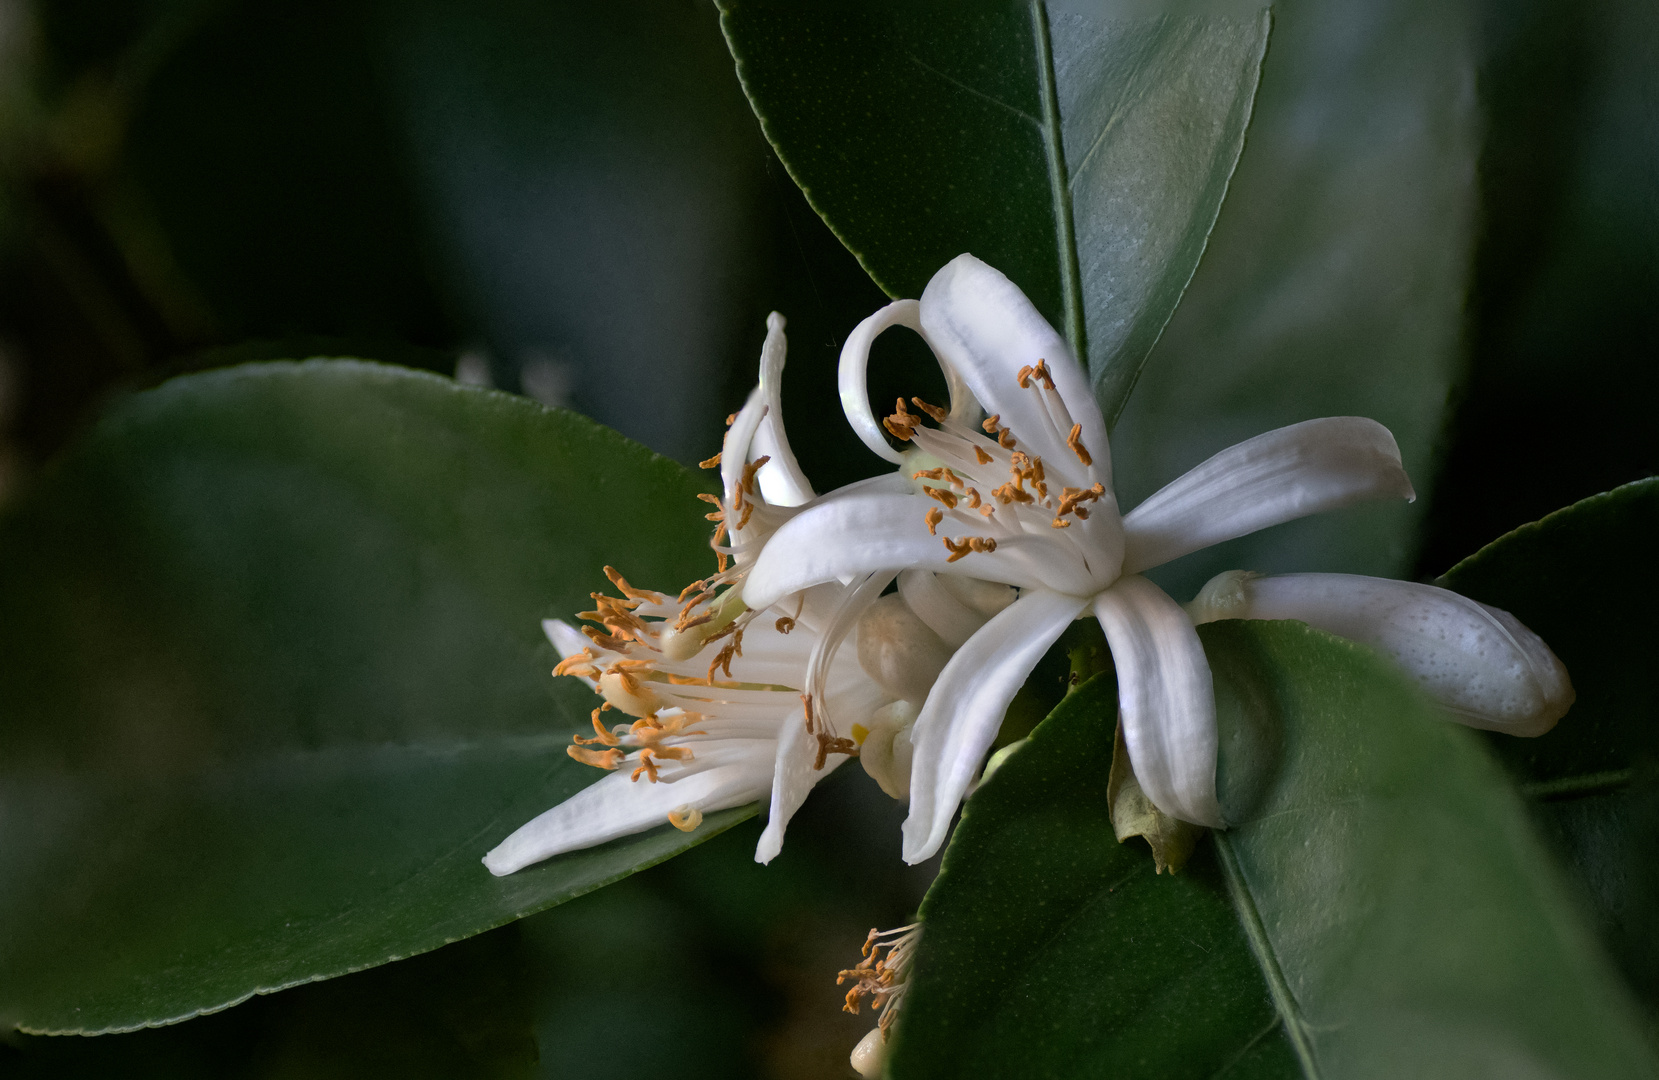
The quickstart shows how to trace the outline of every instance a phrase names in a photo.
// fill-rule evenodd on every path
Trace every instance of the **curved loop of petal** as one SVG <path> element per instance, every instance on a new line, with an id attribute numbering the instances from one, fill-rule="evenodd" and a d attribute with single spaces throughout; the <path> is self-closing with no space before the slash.
<path id="1" fill-rule="evenodd" d="M 754 460 L 764 456 L 771 460 L 758 471 L 757 478 L 762 496 L 768 504 L 779 506 L 800 506 L 814 497 L 813 489 L 799 466 L 788 440 L 783 422 L 781 398 L 781 379 L 787 353 L 786 320 L 779 312 L 772 312 L 767 319 L 768 333 L 762 348 L 759 383 L 765 411 L 749 448 L 749 459 Z"/>
<path id="2" fill-rule="evenodd" d="M 1038 392 L 1018 386 L 1019 369 L 1045 359 L 1058 392 L 1072 420 L 1081 427 L 1080 438 L 1093 460 L 1094 476 L 1112 488 L 1110 454 L 1105 425 L 1085 374 L 1062 337 L 1044 319 L 1019 288 L 998 271 L 968 253 L 948 262 L 929 282 L 920 301 L 920 321 L 932 346 L 947 366 L 957 370 L 983 408 L 998 415 L 1027 451 L 1054 461 L 1065 461 L 1074 454 L 1064 441 L 1069 432 L 1055 430 Z"/>
<path id="3" fill-rule="evenodd" d="M 729 499 L 740 481 L 757 433 L 766 414 L 765 388 L 758 383 L 747 398 L 743 407 L 739 410 L 728 429 L 722 444 L 720 472 L 722 497 Z"/>
<path id="4" fill-rule="evenodd" d="M 1521 736 L 1538 736 L 1550 730 L 1572 704 L 1575 695 L 1565 668 L 1545 643 L 1510 614 L 1441 588 L 1417 583 L 1343 574 L 1293 574 L 1247 580 L 1242 587 L 1244 613 L 1225 612 L 1225 617 L 1296 620 L 1374 648 L 1392 658 L 1434 698 L 1470 726 Z"/>
<path id="5" fill-rule="evenodd" d="M 841 351 L 838 372 L 838 387 L 846 418 L 860 439 L 877 455 L 896 464 L 904 464 L 904 456 L 889 445 L 869 404 L 866 375 L 870 348 L 878 334 L 893 326 L 905 326 L 922 334 L 918 301 L 905 299 L 894 301 L 866 318 L 852 331 Z"/>
<path id="6" fill-rule="evenodd" d="M 847 760 L 846 755 L 830 754 L 822 771 L 814 769 L 818 747 L 816 738 L 806 732 L 804 711 L 798 708 L 784 721 L 780 730 L 773 776 L 768 820 L 756 847 L 755 862 L 767 864 L 780 853 L 788 822 L 804 803 L 813 786 Z"/>
<path id="7" fill-rule="evenodd" d="M 965 644 L 991 617 L 975 610 L 965 603 L 943 583 L 941 576 L 931 571 L 908 569 L 898 574 L 898 591 L 910 610 L 952 649 Z"/>
<path id="8" fill-rule="evenodd" d="M 670 783 L 633 782 L 625 770 L 614 771 L 520 827 L 486 855 L 482 861 L 492 874 L 500 877 L 558 854 L 590 847 L 667 823 L 669 812 L 687 804 L 707 813 L 756 801 L 765 796 L 773 775 L 773 740 L 727 740 L 724 746 L 712 743 L 697 747 L 698 759 L 718 758 L 720 762 Z"/>
<path id="9" fill-rule="evenodd" d="M 997 550 L 973 553 L 953 564 L 941 538 L 961 532 L 950 520 L 939 528 L 939 535 L 930 535 L 924 518 L 928 509 L 938 505 L 923 495 L 877 494 L 838 498 L 829 496 L 802 511 L 773 534 L 756 560 L 745 583 L 743 597 L 747 606 L 758 611 L 801 589 L 824 582 L 882 570 L 913 568 L 959 573 L 1024 588 L 1054 588 L 1088 579 L 1088 571 L 1076 551 L 1038 536 L 1000 538 Z"/>
<path id="10" fill-rule="evenodd" d="M 954 812 L 999 729 L 1008 705 L 1047 649 L 1088 604 L 1086 599 L 1043 589 L 1026 593 L 993 618 L 958 651 L 940 675 L 912 729 L 914 752 L 910 788 L 911 809 L 903 827 L 903 858 L 911 865 L 931 857 L 942 846 Z"/>
<path id="11" fill-rule="evenodd" d="M 1123 518 L 1127 544 L 1123 573 L 1137 573 L 1208 546 L 1298 518 L 1375 498 L 1416 498 L 1392 434 L 1378 422 L 1362 417 L 1334 417 L 1314 420 L 1276 429 L 1223 450 L 1157 492 Z"/>
<path id="12" fill-rule="evenodd" d="M 1121 721 L 1135 775 L 1147 797 L 1165 814 L 1213 828 L 1223 826 L 1216 790 L 1218 738 L 1213 686 L 1208 664 L 1192 622 L 1180 606 L 1146 578 L 1132 574 L 1095 598 L 1094 607 L 1108 642 L 1117 672 Z"/>

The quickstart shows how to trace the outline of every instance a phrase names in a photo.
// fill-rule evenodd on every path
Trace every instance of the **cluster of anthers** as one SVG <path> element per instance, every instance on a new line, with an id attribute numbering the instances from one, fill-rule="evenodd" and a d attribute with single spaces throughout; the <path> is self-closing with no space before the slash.
<path id="1" fill-rule="evenodd" d="M 1087 486 L 1058 485 L 1058 493 L 1049 482 L 1050 467 L 1042 457 L 1022 451 L 1013 432 L 995 414 L 982 421 L 983 436 L 949 417 L 947 411 L 913 396 L 912 403 L 941 427 L 925 428 L 921 415 L 909 411 L 902 397 L 896 401 L 896 411 L 882 421 L 887 431 L 902 442 L 914 442 L 922 451 L 946 464 L 914 472 L 911 478 L 924 481 L 923 492 L 941 505 L 928 509 L 924 518 L 931 536 L 948 520 L 986 534 L 942 538 L 952 563 L 974 552 L 991 552 L 1036 528 L 1065 529 L 1089 517 L 1088 504 L 1106 496 L 1105 486 L 1097 481 Z M 1018 386 L 1038 394 L 1046 416 L 1085 469 L 1094 461 L 1054 384 L 1045 359 L 1018 371 Z"/>
<path id="2" fill-rule="evenodd" d="M 883 1039 L 897 1016 L 905 994 L 911 963 L 921 936 L 921 923 L 914 923 L 888 931 L 871 930 L 862 948 L 860 963 L 855 968 L 843 970 L 837 975 L 837 986 L 853 980 L 854 984 L 846 995 L 843 1011 L 858 1015 L 866 998 L 880 1015 L 878 1027 Z"/>

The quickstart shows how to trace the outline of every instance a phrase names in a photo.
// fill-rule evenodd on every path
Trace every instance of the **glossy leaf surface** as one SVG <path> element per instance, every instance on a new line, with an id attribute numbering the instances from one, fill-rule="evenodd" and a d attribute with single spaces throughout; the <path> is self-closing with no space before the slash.
<path id="1" fill-rule="evenodd" d="M 1410 577 L 1419 527 L 1435 480 L 1435 454 L 1451 387 L 1463 369 L 1465 299 L 1478 206 L 1479 101 L 1474 91 L 1479 21 L 1467 0 L 1359 0 L 1342 5 L 1286 0 L 1274 5 L 1273 43 L 1263 67 L 1249 135 L 1202 263 L 1152 356 L 1112 439 L 1119 500 L 1127 510 L 1215 452 L 1276 427 L 1322 416 L 1361 414 L 1391 429 L 1419 495 L 1416 503 L 1371 504 L 1303 519 L 1196 553 L 1151 575 L 1180 599 L 1190 598 L 1213 574 L 1237 568 L 1272 573 L 1327 571 Z"/>
<path id="2" fill-rule="evenodd" d="M 1567 667 L 1578 698 L 1555 729 L 1533 740 L 1492 740 L 1492 748 L 1522 782 L 1539 827 L 1558 842 L 1584 887 L 1612 955 L 1651 1009 L 1659 1009 L 1659 873 L 1651 856 L 1659 842 L 1659 693 L 1650 674 L 1659 649 L 1659 633 L 1645 599 L 1659 592 L 1659 565 L 1653 560 L 1659 529 L 1659 480 L 1648 478 L 1588 499 L 1504 536 L 1447 572 L 1441 584 L 1512 613 L 1548 643 Z"/>
<path id="3" fill-rule="evenodd" d="M 1085 357 L 1108 416 L 1115 417 L 1198 263 L 1240 151 L 1270 26 L 1266 12 L 1245 10 L 1228 16 L 1109 18 L 1101 7 L 1010 1 L 969 5 L 801 4 L 770 0 L 725 0 L 722 21 L 745 88 L 770 141 L 809 200 L 889 295 L 916 297 L 939 266 L 968 251 L 1008 274 Z"/>
<path id="4" fill-rule="evenodd" d="M 695 476 L 581 417 L 409 371 L 346 361 L 253 366 L 179 380 L 125 403 L 0 525 L 0 971 L 0 1020 L 30 1031 L 105 1031 L 179 1019 L 266 991 L 424 951 L 587 891 L 699 842 L 746 812 L 715 815 L 692 836 L 666 828 L 494 879 L 479 857 L 515 827 L 599 776 L 563 752 L 594 702 L 583 687 L 547 676 L 555 658 L 538 620 L 581 610 L 610 562 L 641 583 L 676 588 L 711 566 Z"/>
<path id="5" fill-rule="evenodd" d="M 1213 834 L 1181 876 L 1159 878 L 1139 841 L 1117 845 L 1103 807 L 1115 701 L 1104 676 L 1068 698 L 969 803 L 939 879 L 923 906 L 924 936 L 895 1049 L 895 1078 L 970 1076 L 1468 1077 L 1472 1075 L 1653 1076 L 1654 1066 L 1616 981 L 1527 825 L 1524 810 L 1470 733 L 1444 721 L 1400 676 L 1366 651 L 1298 624 L 1223 622 L 1200 628 L 1215 677 L 1223 741 L 1219 783 L 1232 830 Z"/>

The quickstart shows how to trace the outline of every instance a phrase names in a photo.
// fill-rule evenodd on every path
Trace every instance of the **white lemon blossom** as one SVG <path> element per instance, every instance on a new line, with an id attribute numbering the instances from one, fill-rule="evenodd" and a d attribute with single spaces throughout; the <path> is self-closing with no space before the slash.
<path id="1" fill-rule="evenodd" d="M 782 316 L 771 315 L 758 385 L 730 424 L 720 455 L 703 464 L 720 467 L 723 494 L 714 513 L 719 570 L 673 597 L 632 587 L 618 572 L 606 568 L 621 597 L 593 594 L 598 608 L 582 616 L 596 625 L 581 631 L 558 619 L 542 624 L 562 659 L 555 673 L 583 678 L 606 702 L 593 713 L 594 735 L 568 748 L 573 758 L 612 772 L 517 830 L 485 857 L 486 867 L 499 876 L 544 859 L 668 823 L 689 832 L 714 811 L 769 799 L 770 817 L 757 848 L 756 860 L 768 863 L 780 850 L 786 825 L 816 782 L 857 750 L 853 742 L 812 721 L 813 712 L 855 718 L 854 733 L 870 742 L 869 766 L 887 786 L 904 787 L 909 763 L 903 735 L 949 654 L 928 656 L 916 646 L 930 632 L 906 613 L 875 602 L 895 574 L 869 574 L 804 590 L 777 605 L 754 610 L 741 603 L 741 585 L 766 537 L 814 497 L 783 431 L 779 387 L 786 349 Z M 902 683 L 896 693 L 864 669 L 889 672 Z M 607 726 L 607 710 L 634 718 L 630 724 Z M 876 490 L 897 477 L 858 488 Z"/>
<path id="2" fill-rule="evenodd" d="M 803 508 L 772 535 L 746 575 L 742 596 L 751 607 L 767 607 L 820 584 L 906 570 L 900 592 L 919 618 L 958 647 L 938 676 L 914 723 L 909 815 L 904 828 L 904 857 L 914 863 L 936 853 L 1015 692 L 1070 621 L 1092 609 L 1104 630 L 1116 666 L 1124 736 L 1138 780 L 1153 804 L 1172 816 L 1213 827 L 1223 825 L 1215 788 L 1217 734 L 1211 677 L 1192 619 L 1141 572 L 1207 546 L 1303 516 L 1375 498 L 1415 498 L 1392 435 L 1372 419 L 1331 417 L 1277 429 L 1222 451 L 1158 492 L 1125 517 L 1116 506 L 1105 426 L 1084 373 L 1063 341 L 1011 281 L 967 254 L 938 271 L 919 300 L 896 301 L 859 325 L 843 350 L 840 388 L 847 416 L 866 445 L 920 482 L 904 492 L 889 485 L 830 494 Z M 864 373 L 873 337 L 895 324 L 915 329 L 938 357 L 950 388 L 949 410 L 912 399 L 879 425 L 868 404 Z M 1267 617 L 1303 617 L 1361 640 L 1405 640 L 1377 629 L 1387 604 L 1360 605 L 1347 620 L 1315 614 L 1310 592 L 1268 584 L 1240 607 Z M 964 618 L 945 602 L 964 590 L 938 587 L 954 575 L 1019 589 L 1018 598 L 989 617 Z M 1414 638 L 1450 670 L 1470 653 L 1444 647 L 1457 633 L 1443 628 Z M 1549 650 L 1506 615 L 1497 625 L 1516 642 L 1511 651 L 1537 658 Z M 1442 618 L 1407 597 L 1408 620 Z M 1502 660 L 1486 666 L 1500 681 L 1522 677 Z M 882 427 L 915 448 L 900 454 L 882 438 Z M 1332 613 L 1345 610 L 1340 585 L 1325 604 Z M 1492 630 L 1462 640 L 1497 641 Z M 981 407 L 995 412 L 978 427 Z"/>

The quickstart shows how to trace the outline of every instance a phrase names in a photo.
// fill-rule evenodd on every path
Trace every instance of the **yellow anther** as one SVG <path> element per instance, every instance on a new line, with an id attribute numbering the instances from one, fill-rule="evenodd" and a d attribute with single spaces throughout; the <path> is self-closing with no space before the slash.
<path id="1" fill-rule="evenodd" d="M 667 815 L 669 823 L 678 830 L 684 832 L 694 831 L 703 821 L 703 815 L 700 810 L 689 805 L 684 805 L 673 810 Z"/>
<path id="2" fill-rule="evenodd" d="M 1083 465 L 1092 466 L 1092 457 L 1081 439 L 1081 424 L 1074 424 L 1067 438 L 1067 445 L 1076 455 Z"/>

